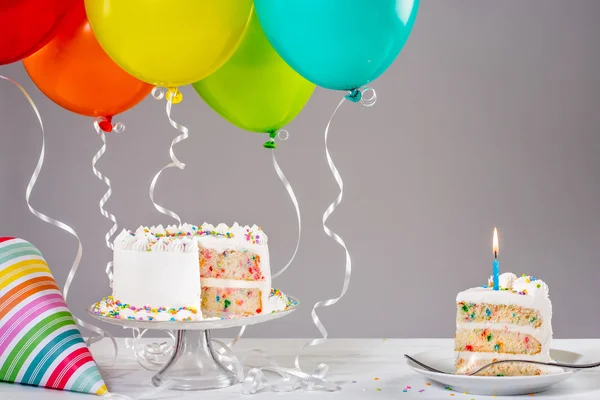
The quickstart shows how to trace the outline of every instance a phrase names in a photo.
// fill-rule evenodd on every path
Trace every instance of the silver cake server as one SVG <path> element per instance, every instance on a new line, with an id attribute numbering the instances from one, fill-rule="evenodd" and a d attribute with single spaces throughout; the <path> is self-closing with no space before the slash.
<path id="1" fill-rule="evenodd" d="M 490 367 L 498 364 L 514 362 L 519 362 L 524 363 L 541 365 L 554 367 L 558 367 L 577 370 L 582 369 L 588 369 L 598 367 L 600 367 L 600 362 L 595 363 L 583 364 L 569 364 L 557 362 L 551 362 L 551 363 L 529 360 L 500 360 L 495 362 L 492 362 L 467 375 L 472 376 L 476 375 L 486 369 Z M 451 375 L 455 375 L 451 373 L 438 370 L 423 363 L 406 354 L 405 353 L 405 358 L 406 358 L 415 364 L 429 371 L 444 374 Z"/>

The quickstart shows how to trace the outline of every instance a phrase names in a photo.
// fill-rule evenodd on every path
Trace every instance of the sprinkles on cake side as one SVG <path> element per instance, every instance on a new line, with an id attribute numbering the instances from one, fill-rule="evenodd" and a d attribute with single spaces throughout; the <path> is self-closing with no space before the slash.
<path id="1" fill-rule="evenodd" d="M 182 307 L 177 309 L 160 306 L 149 306 L 137 307 L 115 300 L 113 296 L 108 296 L 95 304 L 91 310 L 94 314 L 110 318 L 143 321 L 156 321 L 185 322 L 203 320 L 219 319 L 224 320 L 248 317 L 250 315 L 244 315 L 228 313 L 217 314 L 209 318 L 203 318 L 200 310 L 194 308 Z M 298 305 L 298 303 L 291 300 L 278 289 L 271 289 L 268 303 L 264 313 L 274 313 L 285 311 Z"/>

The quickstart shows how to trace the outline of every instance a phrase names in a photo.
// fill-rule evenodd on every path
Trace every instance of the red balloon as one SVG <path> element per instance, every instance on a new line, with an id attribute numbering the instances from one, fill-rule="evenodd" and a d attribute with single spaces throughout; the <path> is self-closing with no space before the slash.
<path id="1" fill-rule="evenodd" d="M 41 48 L 53 38 L 57 29 L 61 24 L 64 17 L 72 7 L 83 0 L 0 0 L 0 65 L 7 64 L 18 61 L 32 54 Z"/>

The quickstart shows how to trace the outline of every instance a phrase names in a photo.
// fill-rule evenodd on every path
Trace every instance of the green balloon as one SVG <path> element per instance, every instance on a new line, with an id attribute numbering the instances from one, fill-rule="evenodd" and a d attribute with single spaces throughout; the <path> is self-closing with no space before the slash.
<path id="1" fill-rule="evenodd" d="M 229 61 L 213 74 L 204 79 L 193 84 L 196 91 L 216 112 L 233 124 L 245 130 L 263 133 L 273 133 L 287 124 L 300 112 L 314 91 L 315 86 L 292 69 L 278 54 L 270 44 L 260 25 L 257 15 L 253 13 L 250 23 L 238 48 Z"/>

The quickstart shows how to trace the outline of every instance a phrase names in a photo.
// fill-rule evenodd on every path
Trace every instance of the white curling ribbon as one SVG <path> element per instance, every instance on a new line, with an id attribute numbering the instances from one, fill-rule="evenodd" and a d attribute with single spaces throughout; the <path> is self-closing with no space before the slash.
<path id="1" fill-rule="evenodd" d="M 116 232 L 118 227 L 116 217 L 104 209 L 104 206 L 111 196 L 112 194 L 112 190 L 111 183 L 108 177 L 104 176 L 96 167 L 96 164 L 105 153 L 107 148 L 106 135 L 100 128 L 98 121 L 94 120 L 94 126 L 96 131 L 102 141 L 102 146 L 95 155 L 92 160 L 92 166 L 93 172 L 97 178 L 104 182 L 108 188 L 104 195 L 99 202 L 100 212 L 103 216 L 113 222 L 112 226 L 105 236 L 105 241 L 107 246 L 110 250 L 114 250 L 114 246 L 110 239 Z M 111 289 L 113 285 L 113 261 L 108 261 L 105 271 L 109 279 Z"/>
<path id="2" fill-rule="evenodd" d="M 80 264 L 82 256 L 82 244 L 80 238 L 73 228 L 36 210 L 30 203 L 30 197 L 42 169 L 45 156 L 45 132 L 41 116 L 34 102 L 25 89 L 20 84 L 13 80 L 4 76 L 0 75 L 0 78 L 10 82 L 16 86 L 23 94 L 26 98 L 34 112 L 38 120 L 41 129 L 42 137 L 42 144 L 38 161 L 26 189 L 26 203 L 31 213 L 38 218 L 43 221 L 67 232 L 77 239 L 78 243 L 78 249 L 73 264 L 67 277 L 63 291 L 63 296 L 66 304 L 69 290 Z M 108 336 L 113 344 L 115 352 L 113 363 L 117 360 L 118 348 L 115 338 L 109 333 L 89 323 L 85 322 L 77 317 L 72 313 L 75 322 L 80 326 L 90 330 L 94 334 L 85 342 L 90 346 Z"/>
<path id="3" fill-rule="evenodd" d="M 276 158 L 275 149 L 272 149 L 272 158 L 273 166 L 280 180 L 283 184 L 295 208 L 298 225 L 298 234 L 295 249 L 291 257 L 285 266 L 278 272 L 272 275 L 272 280 L 283 274 L 293 262 L 297 254 L 299 248 L 301 236 L 301 216 L 298 201 L 291 185 L 279 165 Z M 245 332 L 246 326 L 242 326 L 242 327 L 236 336 L 229 344 L 230 347 L 234 347 L 241 338 Z M 281 140 L 287 140 L 289 134 L 287 130 L 278 130 L 278 136 L 282 134 Z"/>
<path id="4" fill-rule="evenodd" d="M 174 350 L 174 346 L 164 342 L 160 343 L 154 342 L 150 344 L 142 344 L 140 341 L 148 330 L 146 329 L 140 332 L 138 328 L 131 328 L 133 335 L 131 346 L 129 343 L 129 339 L 125 340 L 128 347 L 132 347 L 136 360 L 141 367 L 149 371 L 157 371 L 161 369 L 170 358 Z M 173 341 L 175 341 L 175 334 L 171 331 L 166 331 Z"/>
<path id="5" fill-rule="evenodd" d="M 367 107 L 371 107 L 375 105 L 377 101 L 377 95 L 375 89 L 371 88 L 373 87 L 363 87 L 359 90 L 361 90 L 361 99 L 360 101 L 363 106 Z"/>
<path id="6" fill-rule="evenodd" d="M 242 394 L 255 394 L 259 392 L 270 390 L 276 392 L 290 392 L 300 388 L 307 390 L 312 390 L 317 386 L 328 391 L 334 391 L 339 390 L 339 386 L 324 379 L 328 368 L 325 364 L 320 364 L 311 375 L 305 373 L 296 369 L 284 368 L 278 365 L 278 363 L 264 351 L 255 349 L 248 352 L 259 354 L 265 361 L 263 366 L 253 366 L 245 375 L 243 371 L 243 366 L 246 365 L 245 360 L 250 354 L 240 360 L 235 354 L 230 347 L 218 340 L 212 339 L 211 342 L 217 344 L 223 348 L 218 352 L 219 360 L 228 369 L 237 376 L 238 381 L 242 383 Z M 271 381 L 267 378 L 265 372 L 271 372 L 280 376 L 278 380 Z"/>
<path id="7" fill-rule="evenodd" d="M 272 158 L 273 166 L 280 180 L 283 184 L 295 208 L 297 218 L 298 228 L 298 232 L 296 244 L 295 249 L 290 259 L 286 265 L 279 271 L 272 276 L 272 280 L 276 278 L 285 272 L 294 260 L 298 251 L 300 243 L 301 235 L 301 216 L 298 201 L 291 185 L 281 169 L 277 161 L 275 153 L 275 148 L 272 151 Z"/>
<path id="8" fill-rule="evenodd" d="M 163 167 L 153 178 L 149 189 L 149 196 L 155 208 L 163 214 L 173 218 L 181 225 L 181 219 L 178 214 L 156 203 L 154 199 L 154 193 L 156 184 L 163 171 L 170 168 L 178 168 L 182 170 L 187 166 L 175 156 L 174 150 L 174 146 L 189 137 L 189 130 L 184 126 L 179 124 L 171 118 L 172 103 L 172 96 L 167 96 L 166 113 L 170 123 L 175 128 L 182 133 L 173 140 L 170 146 L 169 152 L 172 162 Z M 155 87 L 152 92 L 155 99 L 161 99 L 165 96 L 163 88 Z"/>
<path id="9" fill-rule="evenodd" d="M 345 250 L 345 271 L 342 291 L 338 297 L 323 301 L 317 302 L 313 307 L 311 314 L 313 322 L 323 337 L 314 339 L 305 344 L 297 354 L 295 360 L 295 367 L 301 370 L 299 359 L 302 352 L 308 347 L 318 345 L 324 343 L 328 337 L 328 333 L 324 325 L 320 320 L 316 312 L 318 308 L 331 306 L 335 304 L 344 297 L 348 289 L 352 273 L 352 265 L 350 253 L 342 238 L 326 226 L 326 221 L 339 205 L 343 198 L 343 180 L 330 155 L 327 142 L 330 127 L 334 117 L 341 106 L 347 99 L 344 97 L 339 103 L 332 114 L 327 124 L 324 135 L 325 148 L 326 158 L 330 169 L 339 188 L 340 192 L 338 196 L 327 209 L 323 215 L 322 220 L 322 225 L 325 233 L 340 245 Z M 367 107 L 373 106 L 377 99 L 375 90 L 369 87 L 361 88 L 361 104 Z M 364 97 L 364 93 L 371 93 L 370 97 Z"/>
<path id="10" fill-rule="evenodd" d="M 253 394 L 264 391 L 285 392 L 293 391 L 300 388 L 308 391 L 313 390 L 317 387 L 327 391 L 335 391 L 340 389 L 338 385 L 325 379 L 328 369 L 325 364 L 321 364 L 310 374 L 305 373 L 297 369 L 283 368 L 270 356 L 264 351 L 255 349 L 250 351 L 250 353 L 255 353 L 261 356 L 265 361 L 262 366 L 254 366 L 249 370 L 244 379 L 242 385 L 242 394 Z M 265 372 L 269 372 L 277 374 L 280 378 L 272 381 L 267 378 Z M 242 359 L 245 365 L 245 358 L 250 356 L 248 355 Z"/>

